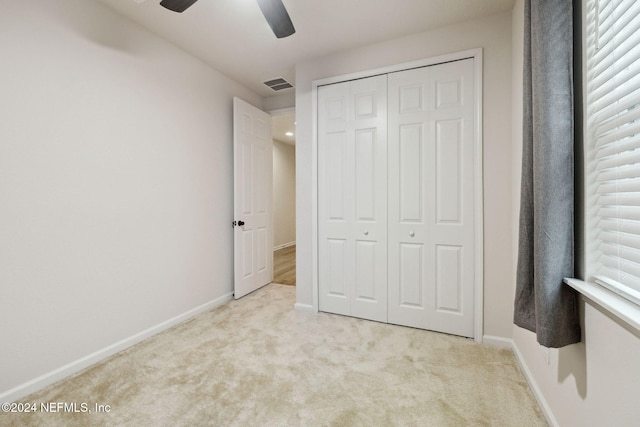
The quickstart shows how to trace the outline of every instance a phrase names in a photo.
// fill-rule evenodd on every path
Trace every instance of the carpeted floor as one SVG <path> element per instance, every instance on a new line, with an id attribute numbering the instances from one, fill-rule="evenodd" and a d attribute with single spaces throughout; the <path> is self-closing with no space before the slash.
<path id="1" fill-rule="evenodd" d="M 542 426 L 546 424 L 510 350 L 491 348 L 463 338 L 328 314 L 294 312 L 295 287 L 272 284 L 252 294 L 201 315 L 154 337 L 72 377 L 25 398 L 20 402 L 52 402 L 75 403 L 80 411 L 84 402 L 92 412 L 68 413 L 0 414 L 0 426 L 421 426 Z M 95 413 L 95 404 L 109 405 L 110 412 Z"/>

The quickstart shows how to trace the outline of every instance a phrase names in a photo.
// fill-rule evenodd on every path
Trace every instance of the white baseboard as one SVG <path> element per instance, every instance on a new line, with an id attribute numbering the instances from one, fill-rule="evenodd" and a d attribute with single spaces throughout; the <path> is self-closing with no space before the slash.
<path id="1" fill-rule="evenodd" d="M 294 246 L 296 245 L 296 241 L 292 241 L 294 242 L 291 242 L 279 245 L 274 247 L 273 250 L 274 251 L 275 251 L 289 247 Z"/>
<path id="2" fill-rule="evenodd" d="M 518 347 L 514 342 L 512 347 L 520 368 L 524 375 L 549 425 L 555 427 L 560 427 L 551 409 L 535 379 L 531 371 L 528 367 L 523 356 Z"/>
<path id="3" fill-rule="evenodd" d="M 307 304 L 295 303 L 294 305 L 294 309 L 297 311 L 308 312 L 315 312 L 312 305 Z"/>
<path id="4" fill-rule="evenodd" d="M 528 367 L 520 350 L 512 339 L 497 336 L 483 335 L 483 344 L 503 348 L 508 348 L 512 349 L 519 366 L 529 385 L 537 401 L 539 406 L 550 426 L 560 427 L 552 412 L 548 404 L 534 378 L 532 373 Z"/>
<path id="5" fill-rule="evenodd" d="M 502 348 L 508 348 L 512 349 L 514 345 L 513 340 L 509 338 L 488 335 L 484 335 L 482 343 L 490 346 Z"/>
<path id="6" fill-rule="evenodd" d="M 0 393 L 0 402 L 13 402 L 82 370 L 134 345 L 148 338 L 187 320 L 199 314 L 217 307 L 233 299 L 233 294 L 229 293 L 172 318 L 150 328 L 115 343 L 79 359 L 29 381 L 7 391 Z"/>

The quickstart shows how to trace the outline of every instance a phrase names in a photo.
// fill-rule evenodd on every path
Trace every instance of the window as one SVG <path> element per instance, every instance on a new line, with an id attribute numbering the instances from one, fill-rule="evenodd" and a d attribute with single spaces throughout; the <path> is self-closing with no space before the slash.
<path id="1" fill-rule="evenodd" d="M 586 83 L 585 87 L 586 117 L 585 151 L 586 157 L 586 202 L 588 223 L 587 232 L 587 279 L 606 287 L 635 303 L 640 305 L 640 0 L 586 0 Z"/>

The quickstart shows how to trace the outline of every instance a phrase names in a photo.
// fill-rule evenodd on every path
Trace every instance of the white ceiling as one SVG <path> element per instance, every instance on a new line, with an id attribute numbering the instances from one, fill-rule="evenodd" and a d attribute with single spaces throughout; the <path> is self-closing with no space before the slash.
<path id="1" fill-rule="evenodd" d="M 204 61 L 223 73 L 264 96 L 274 95 L 262 82 L 281 75 L 294 84 L 295 63 L 303 60 L 347 49 L 421 32 L 438 27 L 511 10 L 515 0 L 283 0 L 296 29 L 296 33 L 288 38 L 276 39 L 261 13 L 256 0 L 200 0 L 181 14 L 170 11 L 159 5 L 160 0 L 98 0 Z"/>

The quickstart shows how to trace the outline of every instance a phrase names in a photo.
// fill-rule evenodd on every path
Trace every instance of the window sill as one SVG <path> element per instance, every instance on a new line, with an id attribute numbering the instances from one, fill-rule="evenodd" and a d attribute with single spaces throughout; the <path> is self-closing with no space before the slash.
<path id="1" fill-rule="evenodd" d="M 565 278 L 563 282 L 577 291 L 589 300 L 605 309 L 640 332 L 640 306 L 637 305 L 617 295 L 613 292 L 597 284 L 583 281 L 578 279 L 569 278 Z"/>

